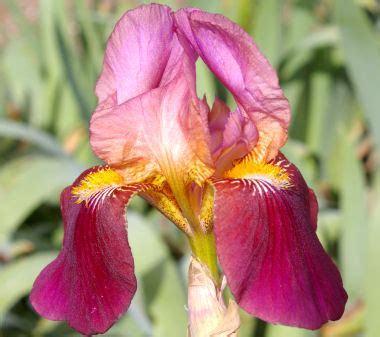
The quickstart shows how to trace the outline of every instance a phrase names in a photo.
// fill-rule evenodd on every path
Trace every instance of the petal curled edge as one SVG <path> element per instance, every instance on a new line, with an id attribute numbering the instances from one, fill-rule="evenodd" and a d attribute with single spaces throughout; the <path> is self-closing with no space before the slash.
<path id="1" fill-rule="evenodd" d="M 214 215 L 217 252 L 223 270 L 226 275 L 231 290 L 240 306 L 253 315 L 270 322 L 311 329 L 316 329 L 329 320 L 338 320 L 344 312 L 347 295 L 343 287 L 341 277 L 334 263 L 324 250 L 315 234 L 315 223 L 316 201 L 314 196 L 309 195 L 309 190 L 299 171 L 280 154 L 271 165 L 278 165 L 285 171 L 291 182 L 291 186 L 280 187 L 262 174 L 244 179 L 227 179 L 215 181 L 215 202 Z"/>
<path id="2" fill-rule="evenodd" d="M 73 185 L 66 188 L 61 195 L 61 207 L 64 223 L 64 235 L 63 246 L 57 258 L 42 271 L 34 283 L 30 298 L 31 303 L 37 312 L 48 319 L 57 320 L 65 320 L 73 328 L 83 334 L 88 335 L 103 333 L 127 310 L 136 291 L 136 279 L 134 273 L 134 263 L 127 236 L 125 217 L 125 207 L 132 195 L 144 189 L 144 185 L 118 186 L 109 186 L 95 193 L 85 202 L 77 203 L 77 199 L 72 193 L 72 189 L 77 186 L 84 177 L 91 173 L 96 172 L 101 168 L 97 167 L 86 171 L 75 181 Z"/>
<path id="3" fill-rule="evenodd" d="M 184 9 L 175 14 L 177 25 L 179 29 L 210 69 L 234 96 L 241 109 L 251 118 L 260 134 L 266 137 L 271 137 L 267 158 L 272 160 L 277 154 L 279 148 L 283 146 L 287 139 L 287 131 L 290 119 L 290 110 L 288 102 L 279 86 L 277 75 L 267 60 L 259 50 L 249 35 L 237 25 L 222 15 L 207 13 L 197 9 Z"/>
<path id="4" fill-rule="evenodd" d="M 173 25 L 171 13 L 171 9 L 166 6 L 154 4 L 150 5 L 144 5 L 127 12 L 118 22 L 108 41 L 106 49 L 102 72 L 97 82 L 96 89 L 96 93 L 100 102 L 112 95 L 116 94 L 118 104 L 141 94 L 158 86 L 170 55 L 173 36 Z"/>

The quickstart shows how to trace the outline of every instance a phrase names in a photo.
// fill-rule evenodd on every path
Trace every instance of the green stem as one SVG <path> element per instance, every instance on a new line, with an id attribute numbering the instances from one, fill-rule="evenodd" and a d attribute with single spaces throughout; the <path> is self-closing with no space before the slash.
<path id="1" fill-rule="evenodd" d="M 216 251 L 214 234 L 212 233 L 196 233 L 191 237 L 189 238 L 192 251 L 195 257 L 196 257 L 208 267 L 213 278 L 215 283 L 218 285 L 220 282 L 220 277 L 217 262 L 217 258 Z"/>

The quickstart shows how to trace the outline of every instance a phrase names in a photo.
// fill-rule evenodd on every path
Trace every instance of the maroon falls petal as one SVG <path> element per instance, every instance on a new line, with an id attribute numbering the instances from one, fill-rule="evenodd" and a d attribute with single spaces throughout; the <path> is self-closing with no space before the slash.
<path id="1" fill-rule="evenodd" d="M 228 179 L 215 181 L 215 228 L 217 251 L 223 271 L 226 275 L 231 290 L 240 306 L 253 315 L 270 322 L 312 329 L 317 329 L 326 321 L 339 319 L 343 313 L 347 298 L 339 272 L 334 263 L 324 250 L 319 241 L 315 232 L 316 210 L 316 200 L 309 190 L 299 171 L 280 154 L 275 161 L 265 164 L 253 164 L 231 171 Z M 233 179 L 238 177 L 237 172 L 242 179 Z"/>
<path id="2" fill-rule="evenodd" d="M 31 303 L 38 313 L 49 319 L 67 321 L 69 325 L 81 333 L 87 335 L 103 333 L 127 310 L 136 291 L 136 279 L 134 273 L 134 264 L 127 236 L 125 217 L 125 207 L 132 195 L 144 188 L 141 184 L 126 186 L 121 185 L 122 179 L 115 171 L 105 167 L 97 167 L 86 171 L 79 177 L 73 185 L 66 188 L 61 195 L 61 209 L 64 221 L 64 237 L 63 246 L 58 257 L 41 272 L 34 284 L 30 298 Z"/>

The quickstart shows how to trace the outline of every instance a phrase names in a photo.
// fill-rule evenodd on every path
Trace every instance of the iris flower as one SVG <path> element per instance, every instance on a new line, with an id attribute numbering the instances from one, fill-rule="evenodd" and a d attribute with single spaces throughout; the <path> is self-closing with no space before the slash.
<path id="1" fill-rule="evenodd" d="M 312 329 L 319 328 L 324 322 L 341 318 L 347 298 L 340 275 L 334 263 L 321 246 L 316 234 L 318 204 L 313 191 L 309 189 L 298 169 L 278 150 L 286 143 L 290 116 L 289 104 L 279 85 L 276 73 L 248 34 L 224 16 L 189 8 L 173 12 L 169 7 L 154 4 L 139 7 L 126 13 L 116 25 L 107 43 L 102 71 L 96 85 L 98 104 L 90 122 L 90 140 L 93 151 L 106 164 L 85 170 L 61 195 L 61 207 L 64 223 L 63 246 L 57 258 L 42 271 L 35 282 L 31 295 L 31 302 L 36 311 L 48 319 L 65 321 L 76 330 L 87 335 L 105 332 L 127 310 L 136 291 L 133 256 L 129 245 L 124 209 L 134 194 L 142 196 L 184 232 L 189 240 L 193 255 L 207 267 L 216 283 L 219 277 L 218 263 L 239 306 L 251 314 L 269 322 Z M 199 57 L 234 97 L 237 107 L 233 112 L 218 98 L 210 108 L 205 98 L 197 98 L 195 63 Z"/>

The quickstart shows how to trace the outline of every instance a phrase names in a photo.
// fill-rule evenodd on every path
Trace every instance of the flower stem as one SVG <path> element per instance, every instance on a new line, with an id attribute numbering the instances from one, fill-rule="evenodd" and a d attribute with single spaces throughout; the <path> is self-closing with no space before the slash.
<path id="1" fill-rule="evenodd" d="M 196 233 L 189 238 L 192 251 L 195 257 L 199 258 L 199 260 L 203 262 L 208 268 L 214 280 L 215 284 L 220 284 L 220 277 L 217 262 L 216 250 L 214 234 L 211 232 L 209 233 Z"/>

